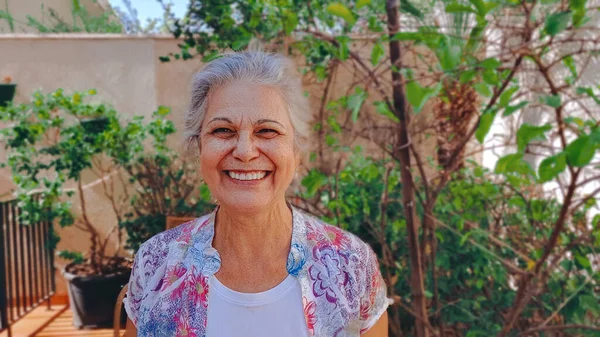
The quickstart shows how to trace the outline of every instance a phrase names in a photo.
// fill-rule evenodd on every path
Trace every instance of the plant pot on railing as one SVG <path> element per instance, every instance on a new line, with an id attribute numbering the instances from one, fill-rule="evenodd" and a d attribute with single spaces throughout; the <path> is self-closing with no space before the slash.
<path id="1" fill-rule="evenodd" d="M 80 122 L 82 126 L 86 133 L 92 136 L 98 135 L 100 133 L 106 130 L 109 124 L 109 117 L 91 117 L 87 118 L 81 120 Z"/>
<path id="2" fill-rule="evenodd" d="M 73 314 L 73 325 L 80 329 L 85 328 L 112 327 L 115 303 L 123 286 L 127 284 L 130 276 L 131 270 L 123 271 L 107 275 L 97 275 L 81 276 L 68 272 L 74 264 L 69 264 L 63 271 L 63 275 L 67 281 L 70 306 Z"/>
<path id="3" fill-rule="evenodd" d="M 16 91 L 16 84 L 12 84 L 2 83 L 4 84 L 0 84 L 0 106 L 5 108 L 10 101 L 11 103 L 13 99 Z"/>

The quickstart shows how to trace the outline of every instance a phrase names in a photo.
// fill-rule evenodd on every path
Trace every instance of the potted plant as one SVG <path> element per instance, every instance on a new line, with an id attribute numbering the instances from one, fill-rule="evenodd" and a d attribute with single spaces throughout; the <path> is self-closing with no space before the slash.
<path id="1" fill-rule="evenodd" d="M 12 83 L 12 78 L 9 76 L 5 76 L 3 80 L 3 83 L 0 84 L 0 106 L 5 107 L 6 107 L 9 102 L 12 102 L 13 99 L 16 91 L 16 84 Z"/>
<path id="2" fill-rule="evenodd" d="M 10 126 L 0 131 L 7 149 L 13 180 L 17 187 L 16 194 L 24 211 L 21 215 L 23 223 L 46 221 L 58 224 L 62 227 L 72 226 L 90 236 L 88 252 L 60 251 L 59 256 L 71 261 L 62 271 L 68 283 L 69 298 L 74 315 L 73 324 L 80 328 L 112 325 L 114 305 L 121 288 L 129 279 L 131 264 L 129 256 L 121 250 L 123 229 L 119 224 L 132 212 L 130 199 L 136 199 L 136 177 L 129 174 L 129 168 L 141 157 L 146 157 L 144 143 L 148 137 L 154 137 L 154 144 L 158 151 L 166 151 L 166 136 L 175 130 L 171 122 L 165 119 L 168 109 L 162 108 L 153 115 L 154 119 L 148 124 L 143 124 L 143 117 L 135 117 L 127 123 L 121 122 L 115 110 L 103 104 L 87 104 L 86 97 L 97 94 L 94 90 L 66 95 L 61 89 L 49 95 L 35 94 L 31 103 L 0 108 L 0 118 Z M 99 227 L 100 218 L 92 216 L 91 203 L 82 176 L 94 175 L 106 196 L 108 208 L 116 220 L 109 229 Z M 103 127 L 92 132 L 81 121 L 91 116 L 105 120 Z M 113 254 L 109 254 L 107 248 L 112 239 L 115 245 Z M 40 200 L 32 198 L 32 192 L 38 192 Z M 58 236 L 54 233 L 54 246 L 59 241 Z"/>
<path id="3" fill-rule="evenodd" d="M 155 153 L 138 158 L 124 167 L 135 182 L 136 193 L 131 202 L 133 207 L 121 223 L 121 227 L 125 229 L 127 233 L 126 248 L 131 249 L 135 252 L 143 242 L 160 232 L 196 218 L 211 211 L 215 205 L 211 201 L 210 194 L 206 185 L 200 183 L 196 164 L 189 162 L 170 149 L 158 147 Z"/>

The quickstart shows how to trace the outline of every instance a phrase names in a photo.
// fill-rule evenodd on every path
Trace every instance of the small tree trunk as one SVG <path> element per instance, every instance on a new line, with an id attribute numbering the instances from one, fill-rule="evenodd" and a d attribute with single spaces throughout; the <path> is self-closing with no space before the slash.
<path id="1" fill-rule="evenodd" d="M 396 71 L 392 71 L 393 95 L 393 104 L 395 113 L 399 120 L 398 137 L 398 144 L 394 150 L 395 156 L 400 159 L 403 202 L 408 234 L 411 269 L 411 288 L 414 313 L 420 317 L 416 318 L 415 331 L 417 337 L 425 337 L 429 335 L 426 325 L 428 321 L 427 309 L 424 294 L 424 274 L 419 245 L 419 225 L 415 211 L 413 179 L 410 169 L 410 152 L 408 130 L 409 117 L 406 112 L 404 91 L 401 74 Z M 401 69 L 401 50 L 399 41 L 390 39 L 393 35 L 400 31 L 399 10 L 398 0 L 387 0 L 386 7 L 390 40 L 389 44 L 391 63 Z"/>

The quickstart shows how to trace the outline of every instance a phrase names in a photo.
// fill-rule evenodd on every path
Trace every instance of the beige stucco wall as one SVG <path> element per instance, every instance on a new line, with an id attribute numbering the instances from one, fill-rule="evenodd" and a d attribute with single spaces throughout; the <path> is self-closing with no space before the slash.
<path id="1" fill-rule="evenodd" d="M 61 87 L 69 92 L 97 89 L 98 93 L 94 100 L 110 104 L 126 118 L 135 115 L 141 115 L 149 118 L 158 105 L 169 105 L 181 110 L 193 62 L 162 66 L 158 61 L 158 55 L 177 46 L 171 38 L 145 38 L 109 35 L 50 35 L 46 36 L 30 35 L 0 35 L 0 75 L 10 75 L 18 86 L 14 102 L 21 103 L 29 101 L 32 93 L 38 90 L 47 94 Z M 91 219 L 104 236 L 116 222 L 116 218 L 110 209 L 101 182 L 93 175 L 88 173 L 84 176 L 85 196 Z M 57 229 L 61 238 L 58 248 L 85 252 L 89 246 L 89 235 L 71 227 L 64 229 Z M 7 193 L 13 188 L 9 170 L 4 169 L 0 171 L 0 196 L 8 197 Z M 59 293 L 64 293 L 65 288 L 61 277 L 57 277 Z M 76 198 L 73 203 L 75 213 L 79 213 L 79 204 Z M 7 160 L 3 147 L 0 151 L 0 161 Z M 114 251 L 115 236 L 113 234 L 109 251 Z M 57 258 L 57 267 L 62 267 L 64 262 Z M 157 90 L 161 90 L 161 94 L 157 96 Z"/>
<path id="2" fill-rule="evenodd" d="M 111 104 L 126 118 L 136 115 L 149 116 L 160 105 L 171 107 L 173 111 L 170 118 L 180 130 L 183 124 L 183 113 L 187 104 L 188 86 L 192 75 L 201 65 L 200 60 L 161 62 L 157 58 L 178 50 L 177 41 L 167 36 L 142 37 L 111 35 L 0 35 L 0 76 L 10 75 L 18 86 L 14 103 L 27 102 L 34 91 L 39 90 L 45 93 L 61 88 L 67 91 L 97 89 L 97 100 Z M 99 180 L 90 173 L 83 177 L 85 195 L 90 216 L 101 233 L 105 235 L 116 222 Z M 85 252 L 89 247 L 88 235 L 72 227 L 58 230 L 62 239 L 58 248 Z M 330 98 L 347 94 L 352 87 L 354 73 L 350 67 L 342 66 L 335 76 Z M 305 85 L 309 95 L 314 113 L 318 111 L 325 83 L 316 83 L 305 77 Z M 5 168 L 0 173 L 0 195 L 6 198 L 13 186 L 8 172 Z M 371 155 L 382 154 L 381 150 L 364 140 L 359 140 Z M 369 58 L 371 46 L 358 44 L 359 53 Z M 427 123 L 427 109 L 414 119 L 416 123 Z M 170 139 L 171 146 L 178 147 L 181 143 L 180 133 Z M 57 276 L 58 292 L 64 294 L 65 290 L 62 277 Z M 336 163 L 338 154 L 328 153 L 328 164 Z M 76 198 L 73 202 L 75 213 L 79 213 L 80 207 Z M 0 161 L 7 159 L 4 149 L 0 147 Z M 63 267 L 65 262 L 57 259 L 57 267 Z M 386 136 L 379 131 L 372 134 L 376 137 Z M 316 148 L 317 137 L 313 137 L 312 148 Z M 114 235 L 109 250 L 114 250 Z M 375 118 L 375 122 L 385 122 L 383 118 Z M 432 137 L 425 146 L 430 149 Z M 297 62 L 300 67 L 303 59 L 297 58 Z M 384 74 L 385 80 L 389 82 L 389 74 Z M 365 108 L 364 114 L 373 108 Z"/>
<path id="3" fill-rule="evenodd" d="M 28 15 L 36 19 L 44 24 L 55 22 L 49 19 L 49 10 L 51 9 L 64 21 L 69 23 L 73 22 L 72 12 L 73 0 L 4 0 L 0 2 L 0 10 L 8 12 L 14 18 L 14 33 L 36 32 L 36 29 L 26 25 Z M 80 0 L 81 5 L 92 15 L 97 16 L 110 9 L 106 0 Z M 5 33 L 11 33 L 10 27 L 7 21 L 0 19 L 0 34 Z"/>

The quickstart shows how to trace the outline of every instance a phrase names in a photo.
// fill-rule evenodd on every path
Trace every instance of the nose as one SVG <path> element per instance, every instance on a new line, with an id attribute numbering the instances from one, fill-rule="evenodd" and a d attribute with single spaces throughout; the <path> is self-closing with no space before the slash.
<path id="1" fill-rule="evenodd" d="M 241 132 L 237 138 L 237 142 L 233 151 L 232 155 L 237 159 L 243 162 L 248 162 L 258 157 L 259 156 L 259 152 L 255 145 L 254 140 L 251 133 L 247 132 Z"/>

